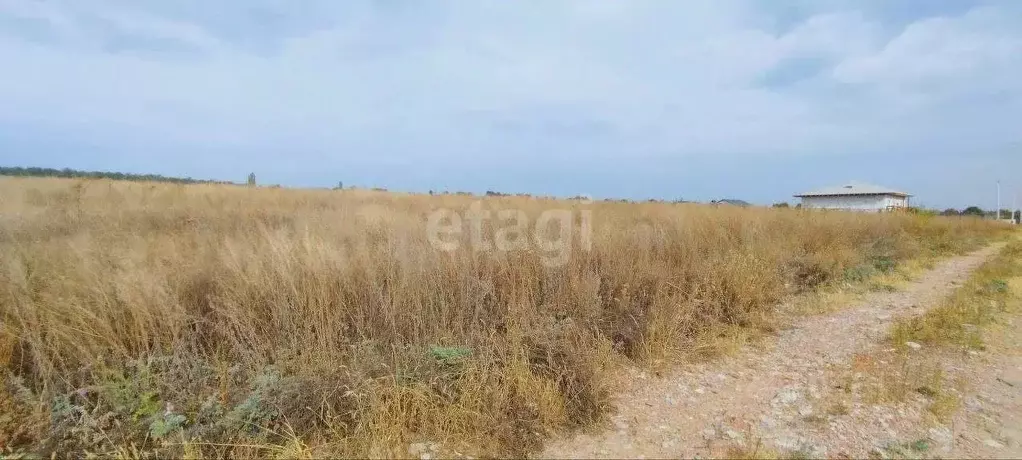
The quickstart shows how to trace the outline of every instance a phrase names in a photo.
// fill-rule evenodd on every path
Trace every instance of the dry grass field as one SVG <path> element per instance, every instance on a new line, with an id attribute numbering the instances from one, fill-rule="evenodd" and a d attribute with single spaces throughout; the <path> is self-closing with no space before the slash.
<path id="1" fill-rule="evenodd" d="M 1003 227 L 979 220 L 898 214 L 874 215 L 782 209 L 743 209 L 687 204 L 562 201 L 514 197 L 425 196 L 365 191 L 298 190 L 226 186 L 0 178 L 0 452 L 15 453 L 141 456 L 402 456 L 410 442 L 435 442 L 468 455 L 521 455 L 534 450 L 550 432 L 590 425 L 608 412 L 608 378 L 616 364 L 626 359 L 641 365 L 713 354 L 721 337 L 771 330 L 775 305 L 786 297 L 836 283 L 859 281 L 913 259 L 961 253 L 1003 233 Z M 479 231 L 492 240 L 501 223 L 493 218 L 480 229 L 464 229 L 461 247 L 445 251 L 430 243 L 427 221 L 435 209 L 465 210 L 478 200 L 484 210 L 520 210 L 534 222 L 546 211 L 558 208 L 571 217 L 571 240 L 561 233 L 557 246 L 533 242 L 557 228 L 528 229 L 530 240 L 510 251 L 474 249 L 467 241 Z"/>

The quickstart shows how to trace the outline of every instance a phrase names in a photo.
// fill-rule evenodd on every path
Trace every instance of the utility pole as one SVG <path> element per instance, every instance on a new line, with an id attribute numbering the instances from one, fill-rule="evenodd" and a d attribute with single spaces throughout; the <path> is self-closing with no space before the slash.
<path id="1" fill-rule="evenodd" d="M 1015 221 L 1015 216 L 1018 211 L 1017 202 L 1018 192 L 1017 192 L 1013 194 L 1012 199 L 1012 205 L 1010 219 L 1011 220 L 1013 224 L 1017 224 L 1016 219 Z"/>
<path id="2" fill-rule="evenodd" d="M 997 193 L 996 212 L 996 216 L 995 220 L 1000 222 L 1000 210 L 1001 202 L 1000 187 L 1000 183 L 999 179 L 996 183 L 997 187 Z"/>

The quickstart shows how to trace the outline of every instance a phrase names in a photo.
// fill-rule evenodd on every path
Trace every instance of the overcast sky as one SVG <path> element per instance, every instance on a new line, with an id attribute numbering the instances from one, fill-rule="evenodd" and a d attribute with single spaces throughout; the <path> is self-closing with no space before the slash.
<path id="1" fill-rule="evenodd" d="M 243 181 L 253 170 L 261 183 L 307 186 L 357 185 L 406 190 L 488 190 L 605 197 L 710 199 L 734 197 L 760 203 L 790 200 L 793 193 L 855 180 L 913 192 L 916 202 L 936 207 L 975 205 L 994 207 L 994 180 L 1001 179 L 1007 204 L 1013 191 L 1022 192 L 1022 1 L 911 0 L 783 0 L 745 1 L 655 0 L 409 1 L 315 0 L 0 0 L 0 164 L 152 173 Z"/>

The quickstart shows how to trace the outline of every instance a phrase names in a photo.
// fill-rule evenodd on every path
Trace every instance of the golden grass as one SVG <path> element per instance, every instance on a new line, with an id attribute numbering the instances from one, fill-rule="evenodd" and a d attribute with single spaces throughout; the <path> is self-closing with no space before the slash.
<path id="1" fill-rule="evenodd" d="M 608 370 L 620 358 L 647 363 L 707 352 L 732 337 L 772 328 L 774 308 L 783 297 L 848 279 L 859 281 L 908 260 L 962 252 L 1004 232 L 1001 226 L 972 219 L 748 209 L 653 203 L 591 203 L 510 197 L 484 198 L 482 208 L 520 210 L 533 219 L 550 208 L 592 213 L 592 250 L 584 250 L 577 225 L 565 266 L 549 267 L 540 248 L 509 251 L 438 250 L 427 241 L 426 219 L 435 208 L 467 209 L 477 198 L 461 196 L 422 196 L 363 191 L 292 190 L 223 186 L 0 178 L 0 369 L 0 419 L 0 450 L 126 456 L 405 456 L 408 442 L 437 442 L 444 454 L 522 455 L 535 449 L 549 432 L 593 424 L 608 410 Z M 493 223 L 482 230 L 493 238 Z"/>

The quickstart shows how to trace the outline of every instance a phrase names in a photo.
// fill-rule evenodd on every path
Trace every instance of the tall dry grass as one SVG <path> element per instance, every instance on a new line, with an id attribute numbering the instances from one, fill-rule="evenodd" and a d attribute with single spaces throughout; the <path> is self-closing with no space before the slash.
<path id="1" fill-rule="evenodd" d="M 460 196 L 431 197 L 362 191 L 292 190 L 203 185 L 181 186 L 123 182 L 1 178 L 0 189 L 0 364 L 4 372 L 0 403 L 0 446 L 46 454 L 54 452 L 179 456 L 366 456 L 406 455 L 405 442 L 434 441 L 453 452 L 517 456 L 536 448 L 547 433 L 597 421 L 608 410 L 607 367 L 620 358 L 647 362 L 706 352 L 706 344 L 727 331 L 770 329 L 773 307 L 784 296 L 919 256 L 960 252 L 1000 233 L 999 227 L 979 220 L 663 204 L 592 203 L 507 197 L 483 199 L 484 208 L 522 210 L 533 218 L 550 208 L 592 211 L 592 251 L 573 244 L 566 266 L 547 267 L 540 250 L 474 251 L 468 244 L 453 252 L 438 251 L 427 242 L 426 217 L 436 208 L 466 209 L 476 198 Z"/>

